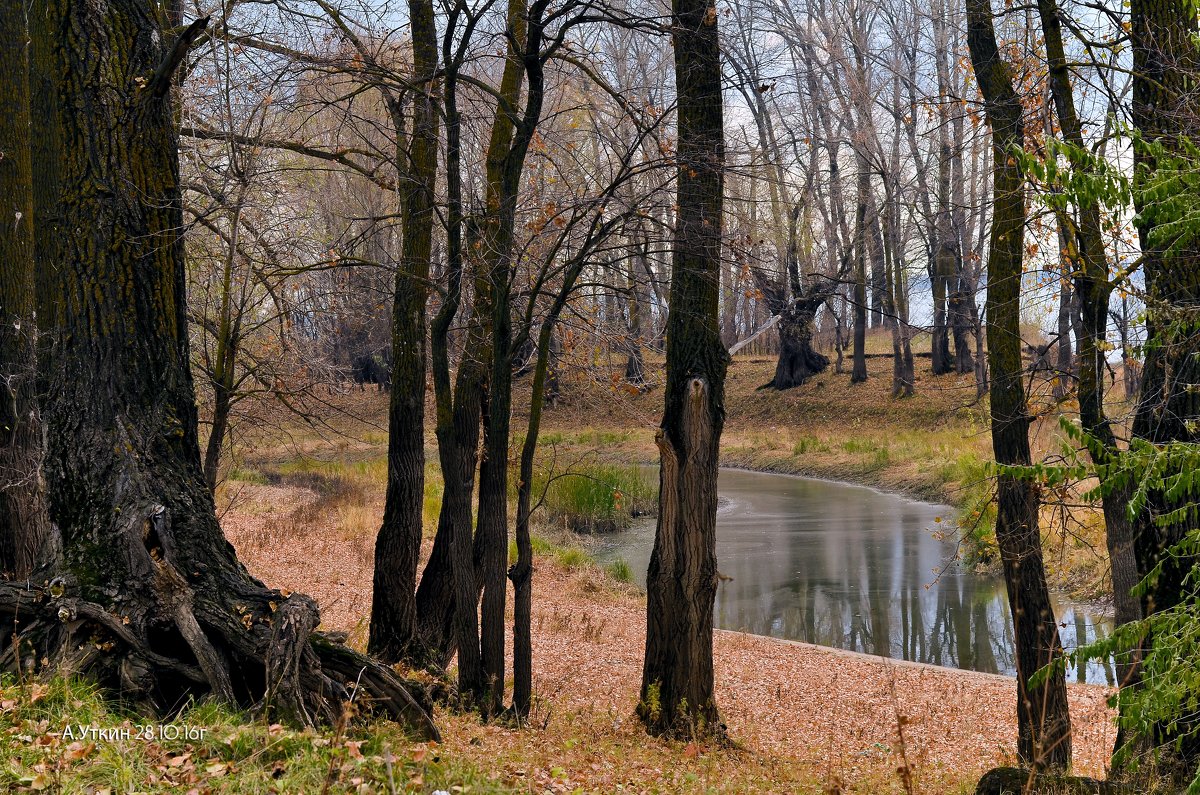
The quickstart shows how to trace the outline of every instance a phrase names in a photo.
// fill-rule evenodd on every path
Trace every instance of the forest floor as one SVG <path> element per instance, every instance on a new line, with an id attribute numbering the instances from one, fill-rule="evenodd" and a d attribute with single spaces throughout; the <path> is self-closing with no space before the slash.
<path id="1" fill-rule="evenodd" d="M 969 792 L 982 771 L 1015 758 L 1015 682 L 1011 678 L 905 663 L 731 632 L 718 632 L 715 647 L 718 702 L 735 746 L 725 748 L 648 740 L 634 719 L 644 640 L 644 595 L 610 578 L 584 555 L 562 554 L 571 534 L 542 528 L 559 545 L 545 544 L 538 557 L 534 588 L 534 725 L 524 730 L 482 725 L 472 717 L 439 712 L 446 739 L 439 753 L 467 770 L 486 771 L 485 789 L 543 792 L 844 792 L 904 792 L 908 779 L 919 793 Z M 850 388 L 847 376 L 826 373 L 803 387 L 781 393 L 756 388 L 770 379 L 774 362 L 765 357 L 739 357 L 729 371 L 723 464 L 852 481 L 986 513 L 987 405 L 976 402 L 971 376 L 918 376 L 916 399 L 891 399 L 889 359 L 870 359 L 872 379 Z M 251 570 L 271 585 L 310 593 L 320 603 L 326 628 L 348 631 L 355 645 L 363 645 L 370 601 L 373 537 L 382 510 L 387 396 L 367 392 L 332 398 L 341 411 L 321 434 L 292 429 L 286 440 L 259 446 L 241 460 L 222 492 L 223 526 Z M 653 463 L 661 387 L 639 393 L 581 371 L 566 378 L 561 401 L 547 412 L 542 460 Z M 1076 771 L 1100 777 L 1115 734 L 1104 687 L 1071 685 Z M 1088 542 L 1077 534 L 1065 538 L 1054 570 L 1073 571 Z M 1042 450 L 1058 445 L 1055 417 L 1046 417 L 1033 430 Z M 427 520 L 436 517 L 436 489 L 427 504 Z M 518 407 L 513 433 L 521 434 L 525 418 Z"/>

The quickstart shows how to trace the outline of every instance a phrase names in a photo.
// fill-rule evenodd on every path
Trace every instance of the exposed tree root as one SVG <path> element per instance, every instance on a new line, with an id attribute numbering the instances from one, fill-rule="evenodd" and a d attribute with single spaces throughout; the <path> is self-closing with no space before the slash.
<path id="1" fill-rule="evenodd" d="M 262 589 L 258 595 L 240 594 L 241 618 L 208 612 L 213 607 L 200 602 L 194 612 L 176 603 L 174 612 L 151 617 L 122 614 L 79 597 L 58 578 L 39 578 L 38 584 L 0 582 L 0 668 L 27 674 L 49 672 L 92 679 L 119 696 L 165 717 L 185 705 L 189 697 L 209 697 L 232 706 L 247 708 L 267 718 L 302 725 L 336 722 L 351 701 L 376 714 L 397 720 L 423 739 L 441 739 L 426 704 L 416 701 L 406 684 L 390 668 L 314 632 L 320 614 L 309 597 Z"/>

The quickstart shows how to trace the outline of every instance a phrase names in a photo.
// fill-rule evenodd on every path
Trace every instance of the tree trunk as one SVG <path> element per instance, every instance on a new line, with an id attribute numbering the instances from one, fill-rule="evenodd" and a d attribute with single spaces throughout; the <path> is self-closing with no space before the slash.
<path id="1" fill-rule="evenodd" d="M 627 301 L 629 320 L 626 342 L 628 352 L 624 376 L 625 383 L 640 388 L 646 384 L 643 345 L 642 301 L 639 282 L 635 271 L 631 266 L 628 284 L 628 296 Z M 647 242 L 643 241 L 637 245 L 636 259 L 644 259 Z M 726 319 L 731 321 L 732 311 L 727 311 Z"/>
<path id="2" fill-rule="evenodd" d="M 871 262 L 870 273 L 871 295 L 871 325 L 875 328 L 884 328 L 894 323 L 894 309 L 890 300 L 890 282 L 887 265 L 880 209 L 874 196 L 868 193 L 868 205 L 867 210 L 868 226 L 866 238 L 867 253 Z"/>
<path id="3" fill-rule="evenodd" d="M 507 570 L 514 592 L 513 657 L 513 712 L 521 722 L 528 717 L 531 705 L 532 685 L 532 644 L 531 637 L 533 554 L 530 527 L 532 507 L 533 467 L 548 379 L 555 325 L 587 259 L 580 256 L 565 273 L 561 287 L 541 326 L 536 345 L 536 356 L 526 435 L 522 446 L 517 494 L 517 509 L 515 533 L 518 560 Z"/>
<path id="4" fill-rule="evenodd" d="M 816 309 L 803 304 L 798 305 L 781 313 L 777 328 L 779 333 L 780 351 L 774 378 L 768 385 L 775 389 L 784 390 L 804 384 L 812 377 L 826 370 L 830 364 L 828 358 L 815 350 L 812 346 Z"/>
<path id="5" fill-rule="evenodd" d="M 1052 377 L 1053 388 L 1052 393 L 1056 401 L 1063 401 L 1070 392 L 1070 384 L 1073 354 L 1073 348 L 1071 338 L 1071 311 L 1074 299 L 1068 274 L 1064 273 L 1059 278 L 1060 285 L 1057 318 L 1057 342 L 1055 370 Z M 1060 229 L 1060 242 L 1065 235 L 1064 231 Z M 1059 251 L 1065 254 L 1066 247 L 1062 246 Z M 1068 265 L 1064 264 L 1064 270 L 1069 269 Z"/>
<path id="6" fill-rule="evenodd" d="M 963 268 L 962 248 L 955 252 L 955 274 L 952 280 L 952 288 L 949 293 L 948 304 L 949 322 L 953 333 L 955 372 L 961 374 L 974 372 L 975 364 L 972 354 L 972 343 L 971 339 L 972 323 L 969 305 L 971 288 Z"/>
<path id="7" fill-rule="evenodd" d="M 6 44 L 0 54 L 0 96 L 6 97 L 7 110 L 0 118 L 0 239 L 0 576 L 26 577 L 36 566 L 39 551 L 49 532 L 44 485 L 41 472 L 42 428 L 37 400 L 34 259 L 35 255 L 33 179 L 30 142 L 31 128 L 28 34 L 25 5 L 11 2 L 0 9 L 0 37 Z"/>
<path id="8" fill-rule="evenodd" d="M 720 340 L 718 320 L 722 234 L 724 153 L 722 100 L 717 8 L 708 0 L 673 0 L 673 33 L 678 109 L 678 197 L 667 337 L 665 411 L 657 441 L 661 456 L 659 516 L 647 578 L 647 633 L 639 714 L 651 733 L 675 736 L 713 735 L 723 732 L 714 696 L 712 641 L 717 574 L 715 540 L 719 441 L 724 419 L 724 380 L 729 357 Z"/>
<path id="9" fill-rule="evenodd" d="M 1022 175 L 1010 151 L 1023 145 L 1022 107 L 1012 85 L 1010 68 L 998 51 L 989 0 L 967 0 L 968 46 L 992 135 L 993 163 L 993 218 L 989 253 L 989 273 L 986 304 L 989 366 L 992 374 L 991 414 L 994 455 L 1001 465 L 1029 466 L 1031 462 L 1028 431 L 1030 420 L 1024 388 L 1019 329 L 1020 292 L 1026 216 Z M 1015 637 L 1017 673 L 1018 757 L 1034 769 L 1068 767 L 1071 756 L 1070 722 L 1063 674 L 1049 677 L 1038 687 L 1030 687 L 1029 679 L 1038 669 L 1061 657 L 1062 650 L 1046 584 L 1038 524 L 1038 493 L 1033 483 L 1002 472 L 998 477 L 998 508 L 996 535 L 1002 558 Z"/>
<path id="10" fill-rule="evenodd" d="M 953 149 L 950 137 L 952 129 L 949 110 L 952 101 L 949 71 L 950 47 L 946 19 L 946 8 L 941 0 L 936 0 L 931 13 L 935 54 L 938 95 L 938 163 L 937 203 L 930 269 L 934 306 L 934 316 L 932 348 L 932 372 L 937 376 L 955 371 L 956 362 L 950 351 L 951 328 L 954 327 L 956 344 L 958 342 L 954 294 L 957 290 L 956 267 L 961 249 L 953 220 L 951 204 L 953 161 Z"/>
<path id="11" fill-rule="evenodd" d="M 399 150 L 400 201 L 402 217 L 401 261 L 395 277 L 391 341 L 393 356 L 389 410 L 388 476 L 383 520 L 375 544 L 372 605 L 368 647 L 372 654 L 390 662 L 405 660 L 420 663 L 427 657 L 424 649 L 416 648 L 416 576 L 422 537 L 425 463 L 426 331 L 426 298 L 432 251 L 439 137 L 437 77 L 437 37 L 432 0 L 409 0 L 414 75 L 418 91 L 412 103 L 412 128 L 407 151 Z"/>
<path id="12" fill-rule="evenodd" d="M 854 307 L 853 361 L 851 377 L 851 384 L 867 381 L 868 376 L 865 352 L 865 347 L 868 317 L 868 292 L 866 258 L 867 216 L 867 206 L 870 189 L 869 175 L 865 154 L 860 151 L 858 155 L 857 202 L 854 248 L 855 266 Z"/>
<path id="13" fill-rule="evenodd" d="M 895 178 L 890 174 L 887 179 L 888 210 L 885 216 L 885 237 L 889 259 L 890 288 L 890 303 L 896 313 L 890 326 L 893 348 L 893 374 L 892 397 L 911 397 L 914 393 L 915 379 L 913 357 L 911 347 L 911 329 L 908 323 L 908 304 L 903 253 L 896 240 L 897 234 L 893 208 Z"/>
<path id="14" fill-rule="evenodd" d="M 941 375 L 953 372 L 954 364 L 950 349 L 950 326 L 948 290 L 954 269 L 955 256 L 952 244 L 948 213 L 939 212 L 938 221 L 935 225 L 936 239 L 933 248 L 933 260 L 930 267 L 934 313 L 931 345 L 933 374 Z"/>
<path id="15" fill-rule="evenodd" d="M 314 633 L 320 615 L 312 599 L 269 589 L 249 575 L 222 534 L 201 469 L 194 390 L 189 367 L 177 143 L 169 93 L 172 53 L 180 54 L 204 26 L 197 22 L 170 49 L 158 9 L 145 0 L 113 0 L 104 4 L 51 2 L 43 8 L 54 19 L 55 47 L 35 47 L 34 70 L 51 73 L 58 113 L 42 122 L 56 129 L 59 192 L 46 200 L 66 228 L 78 231 L 60 240 L 60 267 L 46 278 L 47 381 L 45 470 L 50 516 L 62 533 L 62 548 L 42 584 L 0 584 L 0 663 L 10 670 L 36 659 L 63 673 L 90 678 L 154 713 L 167 714 L 193 696 L 255 708 L 267 716 L 302 724 L 339 719 L 353 691 L 363 688 L 384 713 L 402 719 L 427 738 L 438 736 L 429 716 L 388 668 Z M 21 637 L 12 637 L 15 614 L 21 615 Z"/>
<path id="16" fill-rule="evenodd" d="M 239 191 L 230 220 L 228 247 L 223 263 L 221 287 L 221 306 L 217 324 L 217 339 L 211 365 L 206 372 L 213 395 L 213 411 L 209 436 L 205 449 L 204 464 L 205 479 L 210 490 L 215 493 L 219 477 L 219 465 L 232 411 L 236 361 L 240 342 L 240 319 L 235 323 L 232 314 L 235 264 L 237 260 L 241 227 L 241 214 L 245 203 L 248 183 L 244 181 L 239 185 Z"/>
<path id="17" fill-rule="evenodd" d="M 1157 445 L 1200 442 L 1200 393 L 1192 385 L 1200 383 L 1200 335 L 1195 314 L 1200 297 L 1200 270 L 1196 266 L 1197 250 L 1194 242 L 1174 252 L 1153 237 L 1158 223 L 1179 222 L 1179 217 L 1164 218 L 1145 206 L 1145 179 L 1159 167 L 1157 156 L 1146 144 L 1160 143 L 1167 158 L 1179 152 L 1178 136 L 1194 138 L 1198 110 L 1192 89 L 1198 58 L 1193 39 L 1198 31 L 1195 10 L 1183 0 L 1134 0 L 1131 8 L 1133 63 L 1133 122 L 1145 143 L 1134 148 L 1135 166 L 1134 196 L 1147 292 L 1147 345 L 1140 392 L 1132 428 L 1134 435 Z M 1180 507 L 1188 497 L 1172 500 L 1159 490 L 1151 490 L 1146 506 L 1134 520 L 1134 547 L 1140 579 L 1161 566 L 1161 571 L 1147 583 L 1141 602 L 1145 616 L 1174 607 L 1193 592 L 1193 557 L 1174 555 L 1170 550 L 1199 527 L 1195 510 L 1163 526 L 1155 518 Z M 1160 772 L 1182 787 L 1194 777 L 1200 753 L 1200 737 L 1196 737 L 1197 718 L 1191 713 L 1174 724 L 1163 722 L 1155 727 L 1150 743 L 1161 750 Z M 1145 641 L 1152 648 L 1153 635 Z"/>

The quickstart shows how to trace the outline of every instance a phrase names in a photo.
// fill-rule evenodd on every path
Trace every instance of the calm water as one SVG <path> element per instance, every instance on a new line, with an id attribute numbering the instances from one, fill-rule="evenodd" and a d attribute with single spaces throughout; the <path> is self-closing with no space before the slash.
<path id="1" fill-rule="evenodd" d="M 868 488 L 817 480 L 725 469 L 720 472 L 717 530 L 719 571 L 733 579 L 720 584 L 716 605 L 717 627 L 796 640 L 888 657 L 993 673 L 1014 674 L 1012 628 L 1003 582 L 998 578 L 977 574 L 955 563 L 955 544 L 939 539 L 938 527 L 951 531 L 953 514 L 950 508 L 912 501 Z M 624 558 L 643 587 L 653 541 L 654 519 L 641 519 L 629 530 L 601 540 L 597 555 L 603 562 Z M 1054 605 L 1065 647 L 1109 633 L 1110 619 L 1069 603 Z M 1094 662 L 1085 670 L 1072 671 L 1073 678 L 1093 682 L 1111 682 L 1111 668 Z"/>

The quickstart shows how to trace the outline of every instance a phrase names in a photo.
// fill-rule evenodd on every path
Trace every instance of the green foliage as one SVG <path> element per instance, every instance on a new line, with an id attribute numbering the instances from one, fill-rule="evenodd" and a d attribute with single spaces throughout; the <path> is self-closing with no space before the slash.
<path id="1" fill-rule="evenodd" d="M 1171 257 L 1195 245 L 1200 238 L 1200 146 L 1185 137 L 1147 141 L 1134 128 L 1121 131 L 1145 157 L 1133 179 L 1123 172 L 1120 163 L 1056 139 L 1047 139 L 1044 154 L 1016 150 L 1015 155 L 1025 175 L 1034 186 L 1042 203 L 1055 212 L 1066 212 L 1094 201 L 1112 213 L 1134 205 L 1136 198 L 1141 208 L 1133 223 L 1148 230 L 1148 243 Z"/>
<path id="2" fill-rule="evenodd" d="M 1153 167 L 1136 174 L 1141 208 L 1136 223 L 1149 226 L 1149 243 L 1171 256 L 1193 246 L 1200 235 L 1200 147 L 1186 138 L 1178 138 L 1167 142 L 1162 140 L 1149 142 L 1137 137 L 1134 142 L 1148 157 Z"/>
<path id="3" fill-rule="evenodd" d="M 1097 659 L 1126 659 L 1133 650 L 1142 649 L 1146 638 L 1154 639 L 1144 650 L 1140 685 L 1122 688 L 1113 698 L 1127 742 L 1114 756 L 1114 765 L 1137 765 L 1136 750 L 1152 740 L 1160 726 L 1179 741 L 1200 737 L 1200 724 L 1194 719 L 1200 704 L 1200 568 L 1200 531 L 1197 527 L 1197 507 L 1200 502 L 1200 445 L 1180 442 L 1157 445 L 1136 438 L 1105 465 L 1094 466 L 1081 454 L 1084 449 L 1098 450 L 1099 442 L 1066 418 L 1059 421 L 1068 439 L 1064 443 L 1062 464 L 1002 468 L 1008 473 L 1052 488 L 1094 476 L 1099 484 L 1084 492 L 1085 499 L 1096 501 L 1118 490 L 1131 494 L 1127 509 L 1131 520 L 1158 505 L 1175 506 L 1154 516 L 1155 523 L 1162 529 L 1192 528 L 1160 558 L 1189 560 L 1191 567 L 1185 577 L 1182 598 L 1176 606 L 1159 610 L 1143 620 L 1121 626 L 1108 636 L 1081 647 L 1038 672 L 1036 682 L 1066 667 Z M 1135 595 L 1143 595 L 1162 573 L 1162 562 L 1134 589 Z M 1196 770 L 1187 792 L 1200 795 L 1200 769 Z"/>
<path id="4" fill-rule="evenodd" d="M 660 682 L 656 681 L 649 684 L 646 688 L 645 697 L 639 705 L 638 711 L 647 720 L 651 723 L 655 723 L 660 719 L 662 710 L 661 695 L 661 687 Z"/>
<path id="5" fill-rule="evenodd" d="M 994 557 L 996 547 L 995 534 L 996 507 L 989 463 L 981 460 L 972 454 L 964 453 L 941 465 L 937 471 L 944 482 L 956 482 L 957 486 L 959 512 L 957 522 L 965 544 L 969 563 L 988 562 Z"/>
<path id="6" fill-rule="evenodd" d="M 1102 157 L 1085 148 L 1079 148 L 1059 139 L 1047 138 L 1044 154 L 1017 149 L 1014 153 L 1024 175 L 1038 189 L 1037 194 L 1045 205 L 1054 211 L 1064 211 L 1094 202 L 1108 208 L 1128 207 L 1132 202 L 1133 186 L 1128 176 L 1120 169 L 1119 164 Z"/>

